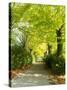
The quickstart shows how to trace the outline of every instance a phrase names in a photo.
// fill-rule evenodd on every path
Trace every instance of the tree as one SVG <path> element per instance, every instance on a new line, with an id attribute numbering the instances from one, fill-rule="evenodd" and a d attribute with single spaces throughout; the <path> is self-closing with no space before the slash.
<path id="1" fill-rule="evenodd" d="M 62 40 L 62 33 L 63 23 L 60 28 L 57 30 L 56 29 L 57 39 L 57 56 L 60 56 L 62 53 L 62 45 L 63 47 L 62 43 L 63 45 Z"/>

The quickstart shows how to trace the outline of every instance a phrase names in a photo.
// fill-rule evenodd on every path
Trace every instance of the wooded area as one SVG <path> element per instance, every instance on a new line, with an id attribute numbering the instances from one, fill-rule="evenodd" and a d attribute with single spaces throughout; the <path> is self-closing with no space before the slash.
<path id="1" fill-rule="evenodd" d="M 14 70 L 22 67 L 24 68 L 30 66 L 35 63 L 40 62 L 46 63 L 46 65 L 50 68 L 53 73 L 58 74 L 65 74 L 65 7 L 60 5 L 53 5 L 35 4 L 30 4 L 14 3 L 10 3 L 9 6 L 9 45 L 10 51 L 9 55 L 11 59 L 9 61 L 11 65 L 10 70 Z"/>

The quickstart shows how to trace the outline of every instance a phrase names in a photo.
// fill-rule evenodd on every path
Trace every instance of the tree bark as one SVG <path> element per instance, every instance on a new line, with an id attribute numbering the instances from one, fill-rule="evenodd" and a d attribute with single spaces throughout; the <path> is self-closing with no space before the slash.
<path id="1" fill-rule="evenodd" d="M 57 30 L 56 29 L 57 39 L 57 56 L 60 56 L 62 53 L 62 46 L 63 48 L 62 39 L 62 33 L 63 23 L 60 28 Z"/>

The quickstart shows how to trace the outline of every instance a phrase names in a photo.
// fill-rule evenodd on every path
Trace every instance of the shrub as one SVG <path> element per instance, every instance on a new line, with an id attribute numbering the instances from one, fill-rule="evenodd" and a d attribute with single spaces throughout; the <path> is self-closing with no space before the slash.
<path id="1" fill-rule="evenodd" d="M 45 61 L 48 67 L 56 74 L 65 74 L 65 60 L 63 56 L 62 55 L 59 57 L 56 56 L 56 54 L 52 55 L 53 54 L 47 56 Z"/>
<path id="2" fill-rule="evenodd" d="M 19 47 L 13 47 L 11 51 L 11 69 L 14 69 L 22 67 L 23 65 L 27 65 L 32 63 L 32 59 L 31 55 L 26 49 Z"/>

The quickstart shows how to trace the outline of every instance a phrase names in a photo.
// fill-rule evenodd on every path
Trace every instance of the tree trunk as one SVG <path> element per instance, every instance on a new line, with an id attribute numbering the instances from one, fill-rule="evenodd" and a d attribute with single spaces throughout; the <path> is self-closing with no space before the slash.
<path id="1" fill-rule="evenodd" d="M 57 56 L 60 56 L 62 53 L 62 46 L 63 48 L 62 39 L 62 31 L 63 25 L 61 25 L 61 26 L 57 31 L 56 29 L 57 39 Z"/>

